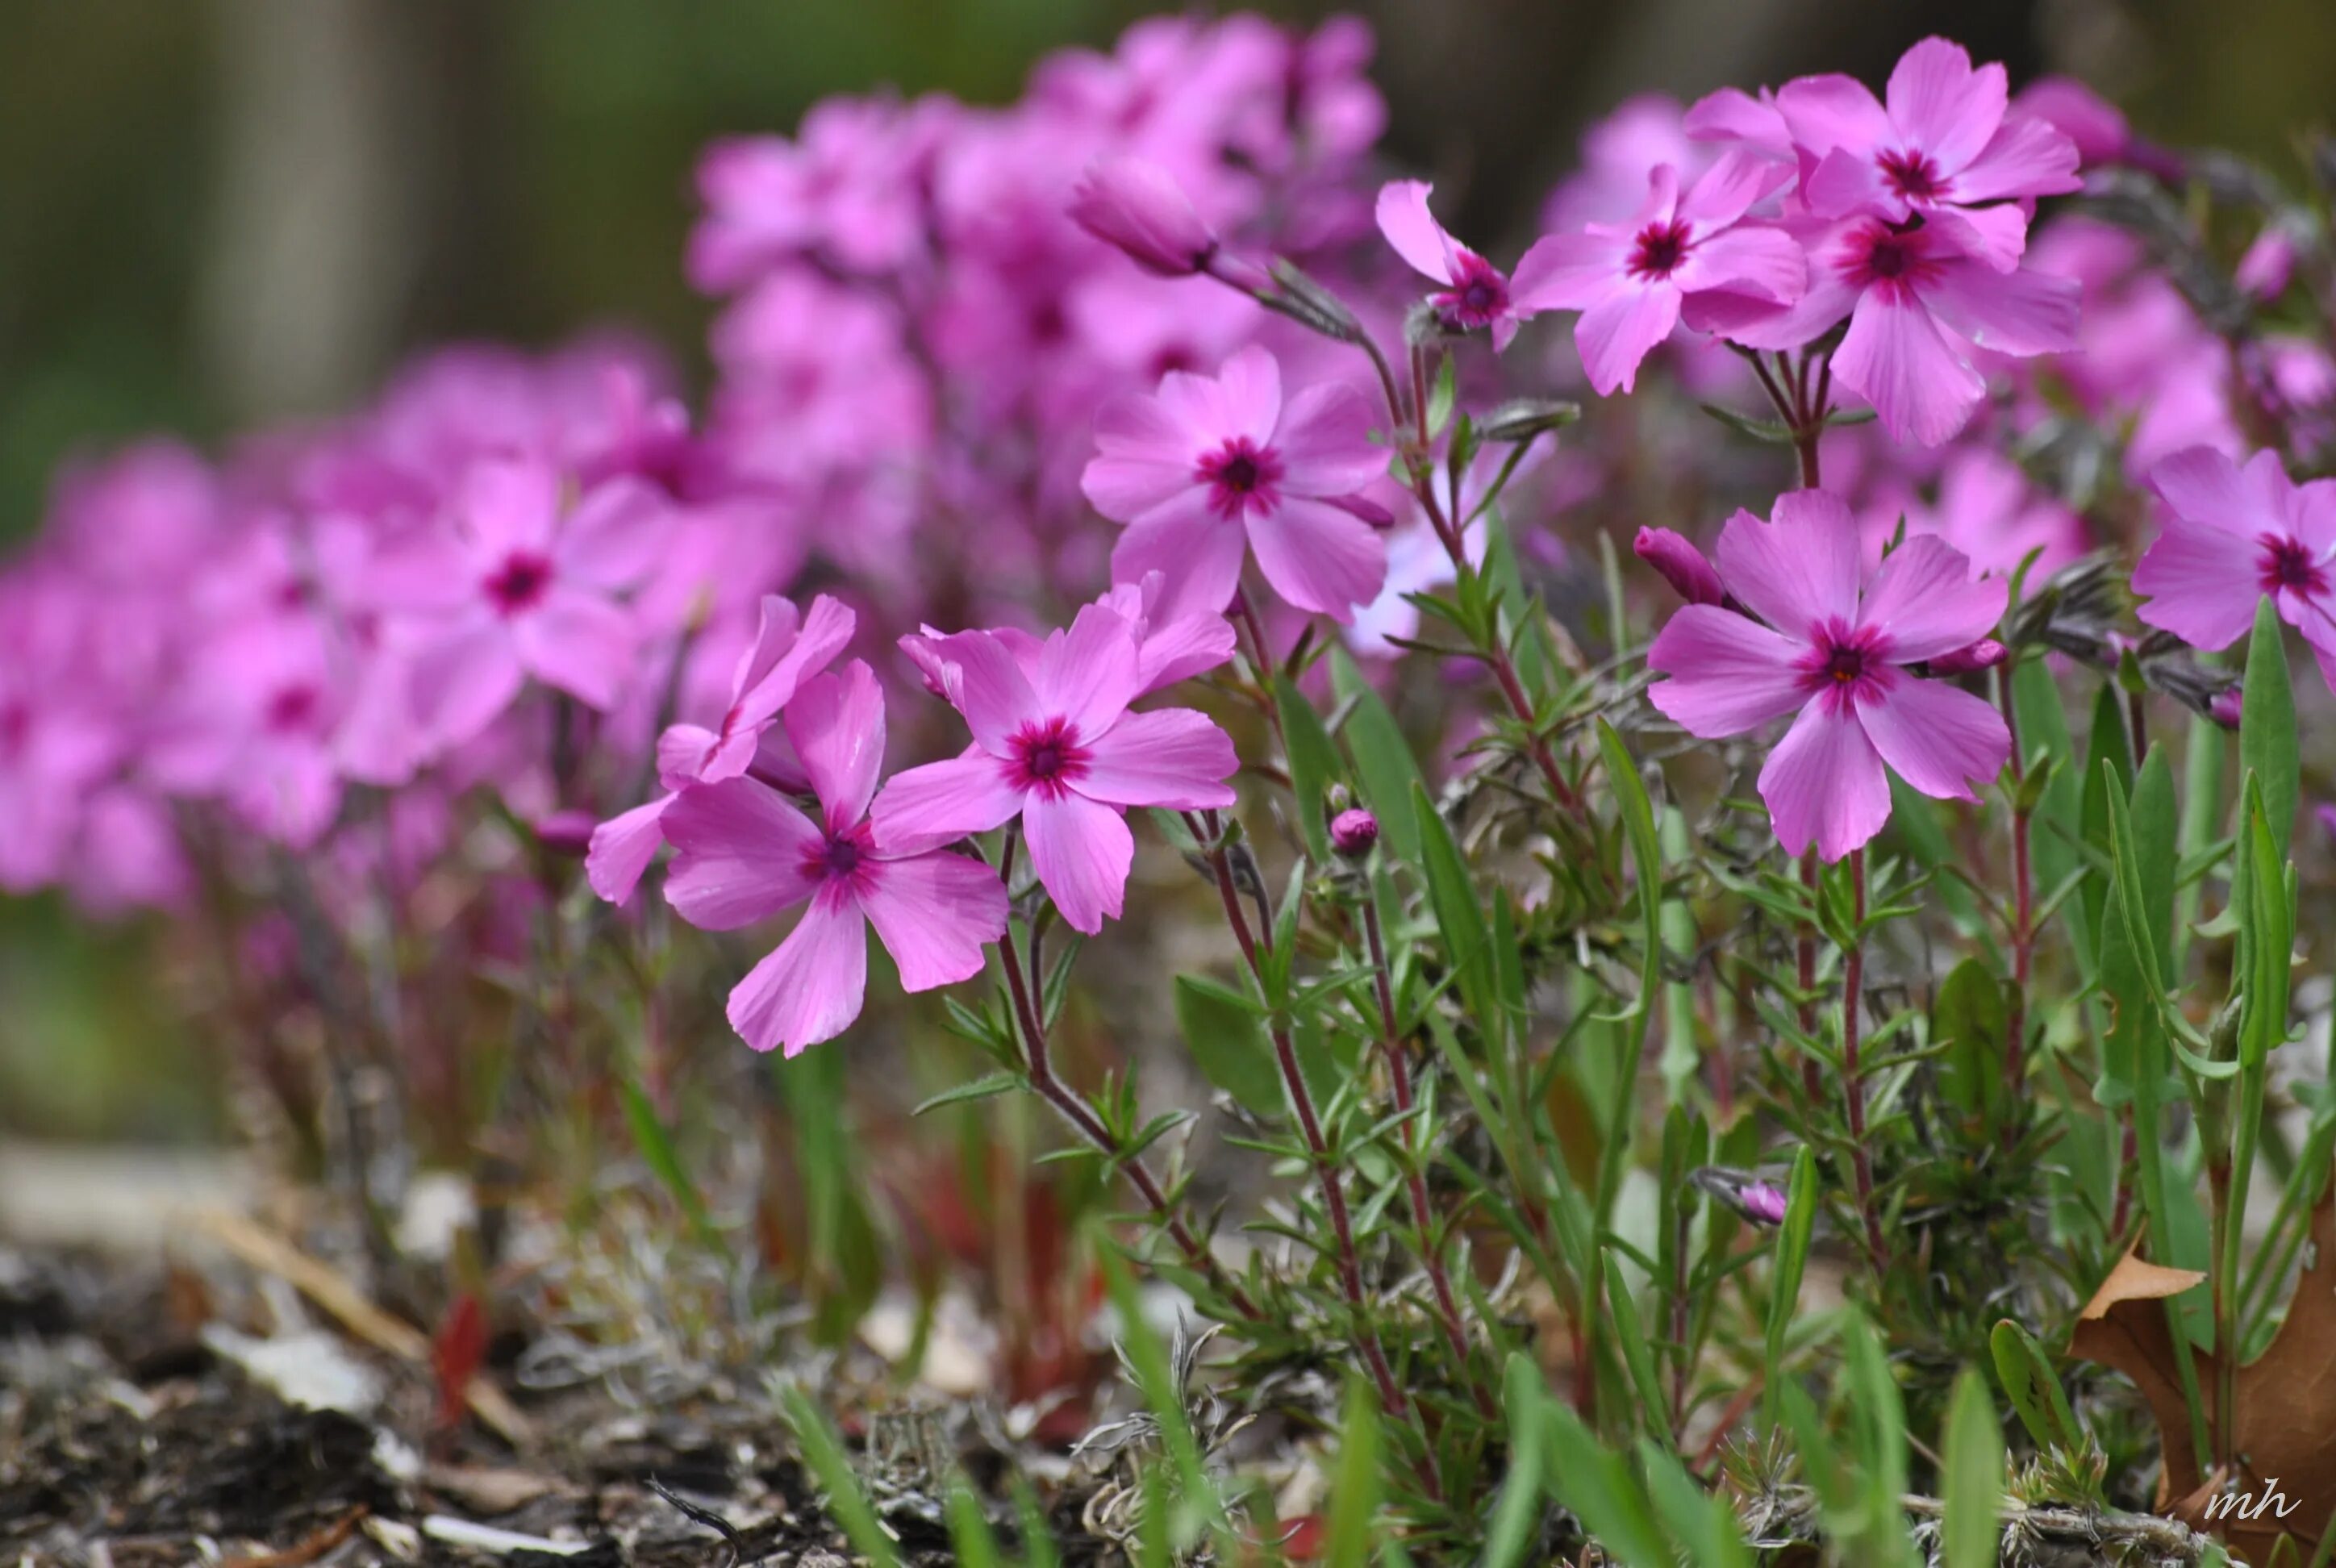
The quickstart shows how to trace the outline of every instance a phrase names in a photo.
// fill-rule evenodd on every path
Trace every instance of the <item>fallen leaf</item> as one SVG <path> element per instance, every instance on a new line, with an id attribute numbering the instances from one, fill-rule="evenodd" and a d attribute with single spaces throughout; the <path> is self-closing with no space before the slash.
<path id="1" fill-rule="evenodd" d="M 2227 1467 L 2213 1475 L 2200 1474 L 2162 1301 L 2204 1279 L 2203 1275 L 2151 1265 L 2127 1254 L 2082 1312 L 2069 1351 L 2126 1373 L 2140 1388 L 2159 1425 L 2164 1455 L 2157 1508 L 2199 1529 L 2214 1533 L 2249 1561 L 2264 1563 L 2281 1536 L 2293 1536 L 2307 1557 L 2336 1513 L 2336 1183 L 2313 1211 L 2309 1250 L 2283 1321 L 2263 1354 L 2238 1368 L 2234 1382 L 2234 1441 L 2224 1446 L 2211 1429 L 2218 1359 L 2202 1352 L 2194 1358 L 2210 1422 L 2209 1452 L 2231 1456 Z M 2234 1494 L 2244 1498 L 2246 1516 L 2209 1517 L 2208 1505 Z"/>

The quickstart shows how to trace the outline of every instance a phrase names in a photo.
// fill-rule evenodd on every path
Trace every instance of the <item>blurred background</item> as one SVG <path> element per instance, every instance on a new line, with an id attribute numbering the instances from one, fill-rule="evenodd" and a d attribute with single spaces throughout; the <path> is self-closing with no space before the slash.
<path id="1" fill-rule="evenodd" d="M 374 0 L 0 1 L 9 47 L 0 51 L 0 550 L 36 527 L 54 469 L 74 454 L 160 428 L 209 443 L 257 422 L 327 414 L 355 401 L 415 347 L 470 336 L 547 344 L 591 324 L 631 326 L 654 337 L 696 379 L 707 313 L 679 271 L 696 153 L 714 135 L 787 129 L 817 97 L 886 85 L 989 102 L 1011 97 L 1034 57 L 1061 44 L 1103 44 L 1150 6 L 1129 0 Z M 2024 79 L 2049 71 L 2080 76 L 2125 107 L 2142 134 L 2173 144 L 2211 141 L 2282 164 L 2296 128 L 2326 122 L 2336 101 L 2336 3 L 2326 0 L 1359 0 L 1347 6 L 1276 2 L 1255 7 L 1296 20 L 1359 10 L 1379 32 L 1377 78 L 1390 100 L 1389 158 L 1439 180 L 1438 209 L 1497 255 L 1513 252 L 1587 122 L 1639 91 L 1694 94 L 1830 69 L 1879 81 L 1913 39 L 1943 31 Z M 135 928 L 94 932 L 71 925 L 51 901 L 0 901 L 0 1132 L 199 1139 L 219 1125 L 214 1076 L 176 1047 L 165 994 Z"/>

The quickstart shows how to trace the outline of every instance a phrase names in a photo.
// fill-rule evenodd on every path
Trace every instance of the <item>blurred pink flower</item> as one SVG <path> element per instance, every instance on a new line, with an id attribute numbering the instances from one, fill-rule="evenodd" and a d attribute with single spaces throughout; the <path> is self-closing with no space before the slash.
<path id="1" fill-rule="evenodd" d="M 1020 818 L 1035 870 L 1068 924 L 1091 935 L 1121 912 L 1134 842 L 1122 813 L 1131 805 L 1208 810 L 1231 805 L 1236 796 L 1225 781 L 1239 765 L 1230 738 L 1202 714 L 1183 708 L 1130 713 L 1126 706 L 1143 688 L 1143 665 L 1134 628 L 1113 609 L 1090 604 L 1067 629 L 1050 634 L 1027 671 L 1004 638 L 988 632 L 969 630 L 931 644 L 949 699 L 968 722 L 975 742 L 962 755 L 895 774 L 875 803 L 878 835 L 920 834 L 944 842 Z"/>
<path id="2" fill-rule="evenodd" d="M 1739 510 L 1723 529 L 1718 570 L 1729 592 L 1749 613 L 1692 603 L 1673 615 L 1648 653 L 1649 668 L 1670 677 L 1649 689 L 1654 706 L 1692 734 L 1709 739 L 1738 735 L 1790 713 L 1798 716 L 1763 768 L 1758 784 L 1781 846 L 1796 854 L 1814 842 L 1822 858 L 1834 862 L 1874 838 L 1890 816 L 1889 769 L 1932 798 L 1973 799 L 1970 782 L 1991 779 L 2009 757 L 2009 733 L 1992 706 L 1944 682 L 1922 678 L 1906 667 L 1965 648 L 1990 633 L 2005 609 L 2009 591 L 2000 579 L 1972 579 L 1967 559 L 1932 535 L 1908 540 L 1862 583 L 1857 529 L 1846 505 L 1824 491 L 1799 491 L 1778 499 L 1771 523 Z"/>
<path id="3" fill-rule="evenodd" d="M 1370 442 L 1368 409 L 1354 388 L 1339 382 L 1312 385 L 1284 402 L 1279 365 L 1270 352 L 1252 346 L 1233 356 L 1214 378 L 1177 372 L 1164 375 L 1155 394 L 1127 394 L 1105 406 L 1095 421 L 1096 456 L 1085 467 L 1082 487 L 1099 512 L 1129 526 L 1112 554 L 1113 577 L 1124 582 L 1158 570 L 1185 602 L 1221 609 L 1233 598 L 1246 554 L 1252 549 L 1268 583 L 1292 606 L 1344 621 L 1376 595 L 1385 574 L 1385 547 L 1378 532 L 1351 508 L 1354 497 L 1387 469 L 1387 453 Z"/>
<path id="4" fill-rule="evenodd" d="M 2332 688 L 2336 688 L 2336 479 L 2293 483 L 2275 452 L 2259 452 L 2242 467 L 2218 452 L 2199 448 L 2176 453 L 2154 468 L 2149 482 L 2166 510 L 2164 529 L 2144 553 L 2134 572 L 2133 590 L 2145 598 L 2140 618 L 2204 649 L 2224 648 L 2249 632 L 2259 599 L 2269 595 L 2283 622 L 2299 628 Z"/>
<path id="5" fill-rule="evenodd" d="M 745 776 L 686 787 L 667 811 L 665 831 L 676 848 L 666 896 L 683 918 L 706 930 L 735 930 L 808 902 L 794 930 L 732 990 L 727 1013 L 734 1028 L 757 1051 L 783 1047 L 789 1057 L 840 1033 L 859 1016 L 865 993 L 867 927 L 872 926 L 898 968 L 903 989 L 915 992 L 968 979 L 983 969 L 985 946 L 1003 935 L 1007 913 L 1007 891 L 989 866 L 940 848 L 955 836 L 872 825 L 866 815 L 881 765 L 885 736 L 883 701 L 871 670 L 856 659 L 839 672 L 808 680 L 785 711 L 784 725 L 822 809 L 815 823 L 764 783 Z"/>

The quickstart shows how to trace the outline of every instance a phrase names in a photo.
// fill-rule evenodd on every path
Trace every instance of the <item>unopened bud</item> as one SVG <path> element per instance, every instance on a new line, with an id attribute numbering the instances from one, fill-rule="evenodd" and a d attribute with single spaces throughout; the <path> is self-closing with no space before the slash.
<path id="1" fill-rule="evenodd" d="M 1965 647 L 1928 660 L 1931 674 L 1941 676 L 1961 675 L 1991 668 L 2004 662 L 2009 651 L 2002 643 L 1993 638 L 1981 638 Z"/>
<path id="2" fill-rule="evenodd" d="M 2209 701 L 2206 711 L 2208 717 L 2225 729 L 2235 730 L 2240 726 L 2243 709 L 2243 687 L 2239 683 L 2234 683 L 2214 695 Z"/>
<path id="3" fill-rule="evenodd" d="M 1717 606 L 1724 602 L 1727 592 L 1715 569 L 1694 544 L 1673 530 L 1642 526 L 1634 541 L 1635 554 L 1653 567 L 1687 603 Z"/>
<path id="4" fill-rule="evenodd" d="M 1172 174 L 1155 163 L 1133 157 L 1101 161 L 1089 169 L 1074 192 L 1069 209 L 1072 218 L 1091 234 L 1121 250 L 1145 271 L 1165 278 L 1190 277 L 1203 271 L 1218 251 L 1218 239 L 1198 214 Z"/>
<path id="5" fill-rule="evenodd" d="M 1348 858 L 1360 860 L 1369 854 L 1378 840 L 1380 823 L 1368 809 L 1355 807 L 1339 812 L 1332 820 L 1329 830 L 1332 845 L 1339 854 Z"/>
<path id="6" fill-rule="evenodd" d="M 589 852 L 597 820 L 590 813 L 578 809 L 564 809 L 550 813 L 534 822 L 533 831 L 540 844 L 547 851 L 559 855 L 581 858 Z"/>
<path id="7" fill-rule="evenodd" d="M 1787 1193 L 1776 1184 L 1744 1171 L 1708 1165 L 1694 1171 L 1689 1178 L 1696 1186 L 1754 1223 L 1772 1226 L 1783 1223 L 1788 1206 Z"/>

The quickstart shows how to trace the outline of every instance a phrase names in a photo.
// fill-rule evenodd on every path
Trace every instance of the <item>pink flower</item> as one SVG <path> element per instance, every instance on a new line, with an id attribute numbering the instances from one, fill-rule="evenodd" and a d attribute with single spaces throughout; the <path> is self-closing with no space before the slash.
<path id="1" fill-rule="evenodd" d="M 2167 509 L 2166 526 L 2136 564 L 2132 588 L 2148 599 L 2138 611 L 2142 619 L 2202 648 L 2221 649 L 2248 633 L 2261 596 L 2270 595 L 2282 619 L 2299 629 L 2314 651 L 2324 677 L 2336 687 L 2336 480 L 2320 479 L 2298 486 L 2287 475 L 2275 452 L 2258 452 L 2243 468 L 2211 448 L 2191 448 L 2165 460 L 2151 472 L 2149 482 Z"/>
<path id="2" fill-rule="evenodd" d="M 1553 308 L 1580 310 L 1575 338 L 1590 381 L 1601 395 L 1632 389 L 1640 361 L 1679 323 L 1684 300 L 1712 291 L 1785 307 L 1800 299 L 1807 282 L 1807 266 L 1799 245 L 1778 228 L 1744 221 L 1750 209 L 1789 177 L 1782 167 L 1747 151 L 1724 156 L 1682 196 L 1675 169 L 1658 164 L 1650 175 L 1648 193 L 1636 216 L 1624 224 L 1589 224 L 1581 233 L 1545 237 L 1528 250 L 1516 269 L 1515 308 L 1525 315 Z"/>
<path id="3" fill-rule="evenodd" d="M 1266 580 L 1292 606 L 1344 621 L 1376 595 L 1386 570 L 1381 535 L 1352 510 L 1358 493 L 1387 468 L 1387 453 L 1368 440 L 1368 409 L 1353 387 L 1333 382 L 1307 387 L 1284 402 L 1279 365 L 1270 352 L 1254 346 L 1235 355 L 1214 378 L 1172 371 L 1151 395 L 1127 394 L 1105 405 L 1095 423 L 1097 454 L 1085 469 L 1081 485 L 1089 500 L 1105 516 L 1129 525 L 1112 554 L 1113 579 L 1128 582 L 1159 570 L 1185 603 L 1221 609 L 1233 598 L 1247 550 L 1253 549 Z"/>
<path id="4" fill-rule="evenodd" d="M 2001 579 L 1972 579 L 1966 558 L 1932 535 L 1908 540 L 1861 586 L 1858 531 L 1845 504 L 1825 492 L 1802 491 L 1779 498 L 1770 524 L 1739 510 L 1725 527 L 1718 544 L 1719 574 L 1747 615 L 1708 605 L 1688 605 L 1669 620 L 1649 652 L 1649 667 L 1671 678 L 1650 688 L 1654 706 L 1694 735 L 1711 739 L 1741 734 L 1789 713 L 1798 716 L 1763 768 L 1758 785 L 1781 845 L 1796 854 L 1812 843 L 1830 862 L 1869 842 L 1891 813 L 1887 767 L 1932 798 L 1973 799 L 1969 781 L 1992 778 L 2010 755 L 2002 718 L 1982 699 L 1906 667 L 1966 648 L 1991 631 L 2009 599 Z"/>
<path id="5" fill-rule="evenodd" d="M 1092 165 L 1074 193 L 1069 213 L 1082 229 L 1119 249 L 1144 270 L 1163 278 L 1189 277 L 1205 270 L 1219 252 L 1219 239 L 1193 209 L 1173 175 L 1154 163 L 1137 158 L 1114 158 Z"/>
<path id="6" fill-rule="evenodd" d="M 1909 533 L 1935 533 L 1971 560 L 1977 570 L 2009 577 L 2033 555 L 2029 580 L 2036 583 L 2084 555 L 2089 545 L 2083 519 L 2056 497 L 2039 490 L 2017 463 L 1990 447 L 1967 446 L 1955 449 L 1942 469 L 1936 504 L 1909 506 L 1903 514 Z M 1885 531 L 1895 531 L 1896 512 L 1884 518 Z"/>
<path id="7" fill-rule="evenodd" d="M 665 831 L 678 851 L 665 891 L 683 918 L 705 930 L 733 930 L 808 901 L 796 928 L 732 990 L 726 1014 L 738 1034 L 757 1051 L 782 1047 L 789 1057 L 843 1031 L 861 1010 L 866 975 L 866 927 L 872 925 L 911 993 L 965 979 L 982 969 L 985 945 L 1002 936 L 1007 914 L 1007 891 L 988 865 L 940 849 L 950 836 L 871 824 L 866 814 L 881 764 L 886 732 L 881 694 L 867 664 L 854 660 L 838 675 L 822 675 L 803 684 L 783 720 L 822 811 L 816 824 L 772 788 L 753 778 L 737 777 L 684 789 L 666 813 Z"/>
<path id="8" fill-rule="evenodd" d="M 564 509 L 559 473 L 540 463 L 496 461 L 481 463 L 467 475 L 445 527 L 393 568 L 414 601 L 436 611 L 412 666 L 414 714 L 442 744 L 457 745 L 478 735 L 516 698 L 530 676 L 598 710 L 613 706 L 632 667 L 637 639 L 630 618 L 613 595 L 649 571 L 664 536 L 665 511 L 650 490 L 630 479 L 611 480 Z"/>
<path id="9" fill-rule="evenodd" d="M 1980 347 L 2020 357 L 2074 347 L 2079 290 L 2076 281 L 2021 268 L 2007 272 L 1973 248 L 1976 232 L 1969 224 L 1930 220 L 1904 227 L 1865 214 L 1816 227 L 1808 233 L 1809 286 L 1796 306 L 1781 308 L 1738 296 L 1709 293 L 1689 301 L 1688 321 L 1748 347 L 1779 349 L 1805 346 L 1847 317 L 1851 326 L 1830 359 L 1834 379 L 1869 400 L 1893 438 L 1939 445 L 1960 431 L 1986 391 L 1985 380 L 1971 361 Z"/>
<path id="10" fill-rule="evenodd" d="M 1418 180 L 1398 180 L 1383 185 L 1376 204 L 1377 226 L 1392 248 L 1416 270 L 1445 287 L 1428 299 L 1446 326 L 1459 331 L 1490 330 L 1494 351 L 1504 349 L 1531 312 L 1517 307 L 1511 281 L 1479 254 L 1455 240 L 1433 218 L 1427 203 L 1433 186 Z"/>
<path id="11" fill-rule="evenodd" d="M 1069 628 L 1048 636 L 1027 672 L 1003 638 L 988 632 L 964 632 L 934 647 L 949 696 L 973 730 L 974 745 L 957 758 L 909 770 L 893 777 L 875 804 L 878 834 L 924 833 L 940 841 L 996 828 L 1019 815 L 1037 873 L 1069 924 L 1089 935 L 1120 914 L 1134 843 L 1122 813 L 1128 806 L 1214 810 L 1236 799 L 1225 781 L 1239 765 L 1230 738 L 1203 715 L 1185 708 L 1128 713 L 1144 678 L 1136 638 L 1125 618 L 1103 605 L 1089 605 Z"/>
<path id="12" fill-rule="evenodd" d="M 800 615 L 791 601 L 774 594 L 763 598 L 756 638 L 736 664 L 727 707 L 715 729 L 686 723 L 670 726 L 659 739 L 656 755 L 664 794 L 599 824 L 592 832 L 587 863 L 587 879 L 598 896 L 615 903 L 627 901 L 665 838 L 662 819 L 678 792 L 695 783 L 715 783 L 743 775 L 754 762 L 765 734 L 807 677 L 824 667 L 850 642 L 857 619 L 849 609 L 824 594 L 814 600 L 807 615 Z"/>
<path id="13" fill-rule="evenodd" d="M 1634 539 L 1634 552 L 1657 570 L 1682 599 L 1690 604 L 1718 606 L 1728 596 L 1717 572 L 1698 547 L 1675 531 L 1665 528 L 1641 527 Z"/>
<path id="14" fill-rule="evenodd" d="M 2046 119 L 2008 113 L 2007 76 L 2000 63 L 1975 68 L 1962 47 L 1934 36 L 1917 44 L 1900 59 L 1882 101 L 1852 77 L 1827 74 L 1797 79 L 1779 90 L 1776 100 L 1806 169 L 1802 193 L 1812 212 L 1827 219 L 1870 212 L 1902 225 L 1919 214 L 1965 231 L 1961 243 L 1999 270 L 2010 270 L 2024 249 L 2028 212 L 2017 203 L 2079 189 L 2077 146 Z"/>

